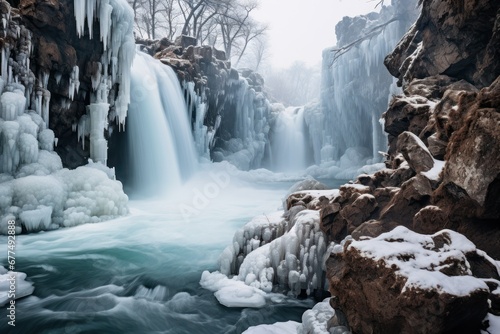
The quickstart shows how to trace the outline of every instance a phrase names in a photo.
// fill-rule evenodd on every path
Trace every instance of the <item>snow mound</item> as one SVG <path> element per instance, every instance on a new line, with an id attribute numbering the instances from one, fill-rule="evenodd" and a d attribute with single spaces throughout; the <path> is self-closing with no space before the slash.
<path id="1" fill-rule="evenodd" d="M 387 268 L 396 267 L 396 274 L 406 278 L 406 282 L 403 291 L 414 288 L 418 288 L 426 290 L 432 290 L 457 296 L 466 296 L 477 290 L 489 290 L 484 280 L 473 277 L 466 257 L 467 253 L 476 252 L 476 246 L 464 236 L 451 230 L 443 230 L 433 235 L 424 235 L 414 232 L 403 226 L 398 226 L 393 230 L 372 239 L 357 241 L 353 241 L 347 248 L 358 250 L 363 256 L 377 261 L 382 260 Z M 453 266 L 458 266 L 463 275 L 449 276 L 440 271 Z M 442 244 L 434 240 L 444 240 Z"/>
<path id="2" fill-rule="evenodd" d="M 209 273 L 208 271 L 204 271 L 201 278 L 200 285 L 206 289 L 214 292 L 217 299 L 221 304 L 227 307 L 247 307 L 258 308 L 263 307 L 266 303 L 265 293 L 258 289 L 247 285 L 243 282 L 236 279 L 230 279 L 226 276 L 218 272 Z"/>

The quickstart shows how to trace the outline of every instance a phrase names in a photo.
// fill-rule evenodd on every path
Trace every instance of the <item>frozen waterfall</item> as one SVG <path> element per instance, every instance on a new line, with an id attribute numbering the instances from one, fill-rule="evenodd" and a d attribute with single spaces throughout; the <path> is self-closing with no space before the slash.
<path id="1" fill-rule="evenodd" d="M 304 118 L 304 107 L 290 107 L 280 112 L 276 120 L 271 144 L 272 152 L 272 166 L 273 170 L 281 172 L 303 171 L 307 166 L 307 148 L 306 140 L 307 136 L 305 134 L 306 128 Z"/>
<path id="2" fill-rule="evenodd" d="M 148 55 L 138 51 L 133 63 L 131 77 L 131 102 L 128 115 L 129 119 L 126 132 L 127 138 L 127 166 L 132 187 L 132 194 L 142 196 L 159 195 L 164 194 L 170 190 L 177 187 L 195 171 L 198 162 L 186 106 L 180 85 L 172 69 L 162 64 Z"/>

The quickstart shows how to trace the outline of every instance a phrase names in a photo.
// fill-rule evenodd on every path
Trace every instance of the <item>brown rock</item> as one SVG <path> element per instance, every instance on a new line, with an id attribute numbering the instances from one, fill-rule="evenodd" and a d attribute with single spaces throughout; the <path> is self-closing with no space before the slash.
<path id="1" fill-rule="evenodd" d="M 456 255 L 455 251 L 450 252 L 447 250 L 456 248 L 447 232 L 432 236 L 434 247 L 428 243 L 428 238 L 409 232 L 405 234 L 391 232 L 377 239 L 377 244 L 369 246 L 372 240 L 354 241 L 345 245 L 343 253 L 333 254 L 327 262 L 327 267 L 331 294 L 336 297 L 336 306 L 341 308 L 347 317 L 353 333 L 429 333 L 462 332 L 474 333 L 478 331 L 488 310 L 488 300 L 490 293 L 486 287 L 472 289 L 464 295 L 453 294 L 453 289 L 447 290 L 446 283 L 425 287 L 416 285 L 406 286 L 407 280 L 413 274 L 400 270 L 406 263 L 411 261 L 419 276 L 424 280 L 426 275 L 435 276 L 435 268 L 445 268 L 448 277 L 467 276 L 468 263 L 466 254 Z M 420 261 L 424 255 L 408 252 L 412 247 L 428 254 L 435 253 L 423 262 L 436 261 L 426 267 Z M 399 244 L 404 244 L 404 251 L 398 254 Z M 366 246 L 373 250 L 367 253 L 362 251 Z M 378 249 L 382 250 L 383 257 L 377 254 Z M 446 249 L 441 246 L 447 244 Z"/>
<path id="2" fill-rule="evenodd" d="M 374 196 L 369 194 L 363 194 L 356 198 L 356 200 L 350 205 L 345 206 L 340 212 L 340 213 L 347 223 L 348 233 L 352 232 L 353 230 L 364 222 L 378 206 L 377 202 Z"/>
<path id="3" fill-rule="evenodd" d="M 398 138 L 398 143 L 397 145 L 398 149 L 403 155 L 411 168 L 417 173 L 424 172 L 430 170 L 434 165 L 434 160 L 432 156 L 421 140 L 414 134 L 405 130 Z"/>
<path id="4" fill-rule="evenodd" d="M 427 206 L 422 209 L 414 216 L 413 221 L 413 230 L 419 233 L 430 234 L 434 233 L 444 228 L 451 227 L 449 223 L 447 215 L 437 206 Z"/>

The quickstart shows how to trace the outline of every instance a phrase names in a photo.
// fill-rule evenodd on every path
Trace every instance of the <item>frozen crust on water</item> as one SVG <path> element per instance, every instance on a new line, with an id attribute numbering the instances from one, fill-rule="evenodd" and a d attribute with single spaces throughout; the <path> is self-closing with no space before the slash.
<path id="1" fill-rule="evenodd" d="M 201 278 L 200 285 L 207 290 L 214 291 L 217 299 L 221 304 L 227 307 L 249 307 L 258 308 L 263 307 L 266 303 L 265 293 L 259 289 L 246 285 L 245 283 L 234 278 L 230 279 L 226 276 L 218 272 L 211 273 L 207 271 L 204 271 Z"/>
<path id="2" fill-rule="evenodd" d="M 8 271 L 3 267 L 0 266 L 0 306 L 3 306 L 7 304 L 11 298 L 9 298 L 9 292 L 11 283 L 10 279 L 15 275 L 15 300 L 32 294 L 34 290 L 33 284 L 25 280 L 27 276 L 25 273 Z"/>

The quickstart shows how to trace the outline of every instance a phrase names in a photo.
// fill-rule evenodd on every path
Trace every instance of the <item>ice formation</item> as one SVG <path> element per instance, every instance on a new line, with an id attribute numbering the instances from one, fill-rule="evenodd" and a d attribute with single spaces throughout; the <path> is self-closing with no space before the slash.
<path id="1" fill-rule="evenodd" d="M 331 161 L 339 161 L 348 149 L 356 149 L 365 161 L 360 166 L 381 162 L 380 152 L 386 150 L 386 138 L 379 120 L 387 105 L 387 100 L 394 94 L 393 80 L 383 63 L 384 58 L 395 46 L 406 31 L 410 24 L 411 13 L 399 14 L 394 6 L 382 7 L 380 14 L 374 13 L 354 18 L 345 18 L 336 27 L 338 46 L 324 50 L 323 55 L 321 109 L 315 108 L 306 111 L 306 120 L 311 133 L 322 135 L 322 143 L 313 142 L 314 157 L 317 165 Z M 353 26 L 359 26 L 359 32 L 352 33 Z M 408 17 L 404 20 L 396 19 L 402 17 Z M 411 8 L 410 4 L 404 8 Z"/>
<path id="2" fill-rule="evenodd" d="M 0 234 L 6 234 L 8 221 L 14 220 L 16 224 L 16 233 L 56 229 L 63 226 L 72 226 L 85 223 L 96 222 L 126 214 L 128 198 L 123 192 L 121 183 L 115 180 L 114 171 L 101 164 L 97 169 L 93 163 L 75 170 L 63 169 L 61 160 L 54 150 L 57 140 L 52 130 L 48 128 L 49 116 L 50 93 L 47 89 L 49 73 L 41 70 L 37 78 L 29 69 L 29 60 L 31 53 L 31 33 L 22 25 L 15 39 L 18 43 L 14 45 L 6 44 L 2 49 L 0 89 Z M 91 146 L 92 156 L 102 163 L 106 162 L 107 143 L 104 137 L 104 129 L 107 124 L 108 106 L 106 102 L 96 97 L 90 107 L 90 115 L 82 119 L 80 139 L 87 134 L 91 134 Z M 70 96 L 79 91 L 79 69 L 75 66 L 70 78 Z M 114 20 L 126 19 L 124 6 L 116 10 Z M 14 22 L 10 21 L 9 13 L 3 13 L 4 27 L 10 25 L 20 27 Z M 115 51 L 120 54 L 127 51 L 124 44 Z M 126 91 L 126 81 L 120 81 L 124 86 L 119 89 Z M 111 3 L 125 5 L 125 1 L 114 1 Z M 100 85 L 98 92 L 108 87 Z M 125 69 L 120 75 L 127 76 Z M 114 23 L 122 26 L 127 23 Z M 10 55 L 16 55 L 15 60 Z"/>
<path id="3" fill-rule="evenodd" d="M 304 291 L 309 295 L 318 290 L 322 291 L 325 287 L 324 263 L 326 254 L 331 251 L 333 244 L 328 246 L 323 233 L 319 227 L 319 211 L 304 210 L 293 215 L 290 220 L 284 219 L 282 211 L 271 214 L 256 217 L 235 234 L 232 245 L 227 247 L 220 256 L 219 263 L 221 272 L 204 273 L 201 285 L 211 290 L 224 295 L 228 293 L 228 289 L 236 284 L 241 287 L 245 287 L 249 294 L 254 289 L 267 293 L 276 292 L 288 292 L 295 297 Z M 213 282 L 208 284 L 202 282 Z"/>
<path id="4" fill-rule="evenodd" d="M 85 26 L 91 39 L 93 36 L 93 22 L 97 19 L 100 25 L 100 39 L 103 45 L 104 52 L 101 58 L 101 62 L 97 63 L 97 70 L 92 75 L 92 87 L 94 91 L 91 97 L 91 104 L 88 111 L 88 115 L 82 116 L 90 118 L 91 130 L 87 131 L 87 119 L 78 123 L 78 137 L 82 142 L 82 146 L 86 135 L 90 134 L 91 149 L 91 159 L 105 164 L 107 159 L 107 143 L 103 133 L 107 127 L 108 111 L 111 106 L 112 110 L 109 114 L 109 118 L 116 121 L 120 129 L 124 129 L 130 98 L 131 67 L 135 53 L 135 41 L 133 33 L 134 17 L 133 11 L 126 0 L 74 0 L 74 13 L 76 21 L 77 32 L 80 37 L 86 34 Z M 70 77 L 69 94 L 70 100 L 79 90 L 79 68 L 75 66 Z"/>
<path id="5" fill-rule="evenodd" d="M 269 325 L 261 325 L 249 327 L 243 334 L 297 334 L 297 328 L 300 324 L 294 321 L 288 321 L 286 322 L 282 322 Z"/>
<path id="6" fill-rule="evenodd" d="M 220 126 L 229 131 L 231 138 L 213 150 L 213 156 L 215 161 L 227 160 L 234 165 L 243 170 L 248 170 L 254 168 L 258 168 L 262 166 L 266 153 L 269 148 L 269 143 L 268 134 L 270 130 L 270 120 L 272 108 L 269 102 L 262 92 L 256 92 L 249 84 L 246 78 L 240 76 L 239 79 L 229 79 L 227 85 L 226 93 L 227 99 L 225 108 L 229 110 L 235 110 L 234 117 L 223 117 L 220 122 Z"/>
<path id="7" fill-rule="evenodd" d="M 8 303 L 10 299 L 9 297 L 10 283 L 9 279 L 14 275 L 16 277 L 15 280 L 16 287 L 15 291 L 15 295 L 16 299 L 18 299 L 32 294 L 34 290 L 33 283 L 26 281 L 26 274 L 21 272 L 17 272 L 7 271 L 4 267 L 0 266 L 0 305 L 2 307 Z"/>

